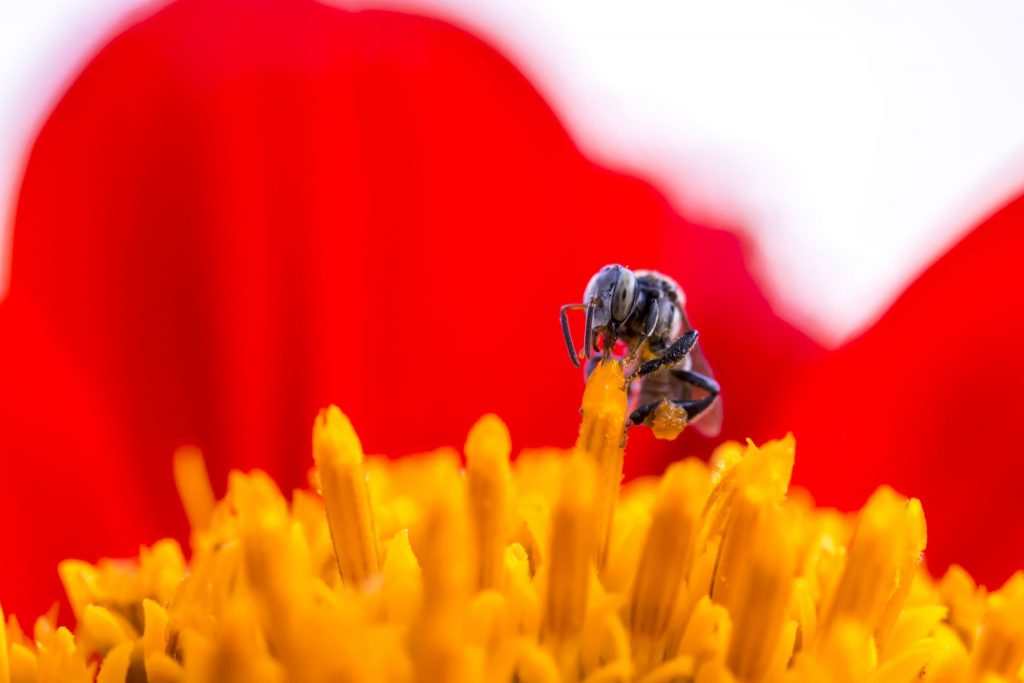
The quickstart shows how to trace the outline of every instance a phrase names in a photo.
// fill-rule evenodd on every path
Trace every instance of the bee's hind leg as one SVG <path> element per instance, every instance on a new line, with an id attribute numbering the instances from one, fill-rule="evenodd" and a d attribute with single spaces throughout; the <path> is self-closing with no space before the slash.
<path id="1" fill-rule="evenodd" d="M 717 392 L 700 399 L 677 400 L 663 399 L 676 405 L 684 410 L 687 416 L 687 423 L 692 422 L 706 411 L 713 403 L 717 396 Z M 663 400 L 659 400 L 640 405 L 630 414 L 629 425 L 646 424 L 650 426 L 649 420 L 653 417 L 656 410 L 661 404 Z"/>
<path id="2" fill-rule="evenodd" d="M 720 384 L 714 379 L 698 372 L 672 368 L 671 373 L 675 378 L 707 392 L 707 396 L 697 399 L 677 400 L 673 402 L 687 411 L 688 422 L 691 422 L 708 410 L 720 393 Z"/>
<path id="3" fill-rule="evenodd" d="M 718 382 L 712 378 L 697 372 L 672 368 L 671 373 L 676 378 L 706 392 L 707 396 L 697 399 L 683 399 L 679 400 L 665 399 L 649 402 L 639 406 L 630 414 L 629 425 L 648 424 L 648 420 L 653 417 L 655 411 L 663 400 L 669 401 L 683 409 L 686 413 L 688 423 L 695 420 L 711 407 L 720 392 L 720 387 Z"/>
<path id="4" fill-rule="evenodd" d="M 637 407 L 630 415 L 628 423 L 628 426 L 643 424 L 648 418 L 652 416 L 654 412 L 660 404 L 660 400 L 643 404 Z"/>
<path id="5" fill-rule="evenodd" d="M 712 378 L 702 374 L 692 371 L 672 368 L 671 372 L 674 377 L 693 386 L 706 391 L 713 397 L 717 396 L 720 392 L 720 386 L 718 382 Z"/>

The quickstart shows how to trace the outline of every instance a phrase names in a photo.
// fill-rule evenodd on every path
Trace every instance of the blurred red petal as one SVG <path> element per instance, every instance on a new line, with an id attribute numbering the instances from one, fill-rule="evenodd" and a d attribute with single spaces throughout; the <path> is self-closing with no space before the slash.
<path id="1" fill-rule="evenodd" d="M 869 331 L 817 365 L 810 365 L 790 393 L 793 401 L 777 414 L 777 430 L 793 429 L 799 445 L 795 481 L 810 487 L 819 503 L 845 507 L 860 506 L 874 487 L 883 482 L 922 500 L 929 525 L 928 564 L 932 572 L 942 572 L 952 561 L 964 566 L 981 581 L 994 588 L 1024 564 L 1024 509 L 1019 502 L 1024 476 L 1024 446 L 1018 428 L 1024 408 L 1021 390 L 1024 385 L 1024 295 L 1019 274 L 1024 258 L 1024 199 L 1022 195 L 989 217 L 918 278 Z"/>
<path id="2" fill-rule="evenodd" d="M 112 553 L 128 554 L 137 551 L 139 541 L 149 534 L 160 511 L 148 505 L 147 489 L 151 478 L 159 474 L 148 470 L 145 459 L 152 453 L 144 448 L 133 453 L 103 396 L 93 390 L 97 380 L 86 375 L 91 370 L 71 361 L 66 349 L 52 336 L 47 325 L 24 306 L 9 301 L 0 306 L 0 376 L 4 380 L 0 398 L 0 455 L 4 471 L 0 481 L 0 547 L 4 548 L 0 572 L 4 607 L 31 604 L 38 610 L 61 596 L 55 591 L 57 562 L 70 556 L 94 554 L 101 547 Z M 37 591 L 43 586 L 50 592 L 48 598 Z"/>
<path id="3" fill-rule="evenodd" d="M 545 102 L 512 65 L 474 37 L 437 21 L 386 12 L 353 13 L 306 1 L 181 0 L 114 39 L 78 78 L 47 121 L 31 154 L 16 215 L 11 289 L 0 323 L 5 400 L 0 439 L 5 468 L 17 459 L 41 464 L 6 482 L 21 495 L 2 498 L 5 555 L 23 564 L 0 563 L 0 602 L 27 616 L 44 609 L 57 593 L 55 558 L 129 552 L 128 544 L 168 534 L 183 538 L 186 525 L 172 485 L 170 459 L 173 448 L 188 441 L 204 448 L 217 489 L 231 467 L 268 469 L 285 488 L 301 485 L 310 462 L 310 428 L 317 408 L 335 401 L 353 418 L 368 451 L 398 454 L 461 442 L 478 415 L 492 409 L 507 419 L 517 446 L 572 443 L 582 380 L 566 359 L 557 321 L 557 306 L 578 298 L 590 274 L 607 261 L 665 269 L 687 288 L 691 314 L 726 391 L 725 437 L 764 436 L 750 429 L 797 362 L 817 351 L 813 344 L 775 316 L 750 276 L 737 237 L 683 219 L 646 183 L 597 167 L 582 156 Z M 688 432 L 680 443 L 654 446 L 642 431 L 631 445 L 630 470 L 642 471 L 685 452 L 706 452 L 712 443 Z M 34 439 L 62 406 L 85 405 L 52 439 Z M 31 310 L 45 337 L 15 311 Z"/>

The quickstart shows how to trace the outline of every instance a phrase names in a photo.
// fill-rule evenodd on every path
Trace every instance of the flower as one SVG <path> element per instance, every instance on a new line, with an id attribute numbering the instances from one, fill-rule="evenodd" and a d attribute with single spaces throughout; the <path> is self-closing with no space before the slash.
<path id="1" fill-rule="evenodd" d="M 309 416 L 330 399 L 344 404 L 366 441 L 395 456 L 458 440 L 483 406 L 503 416 L 519 446 L 572 443 L 572 421 L 562 414 L 579 389 L 579 376 L 568 368 L 554 316 L 559 306 L 577 298 L 591 273 L 609 261 L 663 270 L 684 285 L 689 313 L 723 389 L 726 438 L 762 441 L 791 428 L 802 446 L 795 482 L 813 489 L 819 502 L 852 511 L 883 481 L 922 500 L 932 522 L 928 562 L 938 574 L 959 560 L 980 583 L 998 587 L 1016 566 L 1024 536 L 1024 508 L 1015 502 L 1024 467 L 1018 434 L 1024 329 L 1018 272 L 1024 252 L 1024 195 L 986 219 L 915 281 L 875 326 L 835 353 L 823 350 L 772 310 L 742 227 L 696 222 L 681 199 L 587 157 L 536 88 L 505 56 L 459 27 L 400 12 L 347 11 L 331 3 L 292 1 L 177 0 L 162 5 L 115 36 L 90 60 L 44 122 L 28 156 L 14 216 L 8 297 L 0 303 L 0 506 L 0 547 L 0 600 L 14 614 L 38 614 L 60 588 L 53 568 L 60 558 L 132 554 L 140 541 L 189 536 L 170 481 L 171 455 L 183 442 L 201 444 L 217 492 L 231 469 L 262 468 L 288 491 L 303 482 Z M 686 433 L 670 448 L 641 432 L 632 437 L 625 475 L 656 473 L 683 453 L 709 457 L 714 443 Z M 430 394 L 398 394 L 413 378 L 430 385 Z"/>
<path id="2" fill-rule="evenodd" d="M 774 433 L 755 424 L 780 377 L 817 347 L 774 313 L 745 263 L 742 238 L 681 213 L 648 183 L 587 159 L 535 87 L 497 50 L 453 25 L 405 13 L 345 10 L 335 4 L 300 0 L 181 2 L 169 2 L 113 38 L 86 67 L 44 123 L 28 157 L 13 224 L 9 292 L 0 305 L 0 464 L 0 514 L 19 523 L 0 526 L 0 545 L 20 561 L 0 564 L 0 600 L 18 615 L 42 612 L 60 588 L 52 569 L 62 557 L 133 553 L 140 540 L 189 537 L 170 477 L 171 454 L 184 443 L 201 446 L 217 493 L 231 469 L 261 468 L 288 490 L 303 483 L 310 416 L 329 400 L 344 405 L 365 440 L 395 457 L 459 440 L 483 407 L 502 416 L 521 445 L 571 445 L 580 376 L 566 360 L 557 321 L 558 307 L 580 297 L 589 277 L 606 262 L 621 262 L 673 274 L 688 291 L 688 312 L 706 340 L 705 349 L 727 392 L 725 436 L 762 439 Z M 640 437 L 634 440 L 626 474 L 659 471 L 671 451 Z M 685 452 L 709 456 L 712 442 L 692 437 Z M 430 384 L 430 394 L 398 395 L 418 378 Z"/>
<path id="3" fill-rule="evenodd" d="M 498 416 L 484 415 L 465 439 L 466 467 L 452 448 L 395 461 L 366 455 L 349 419 L 332 405 L 314 421 L 312 481 L 321 494 L 297 489 L 288 500 L 266 474 L 231 472 L 226 498 L 214 502 L 203 459 L 191 448 L 175 455 L 175 481 L 192 527 L 190 562 L 171 539 L 143 549 L 137 561 L 63 562 L 59 569 L 77 622 L 73 633 L 49 615 L 37 619 L 30 639 L 13 618 L 0 625 L 0 681 L 204 681 L 588 681 L 748 681 L 897 683 L 1024 680 L 1024 571 L 989 595 L 957 567 L 935 582 L 921 566 L 927 533 L 921 504 L 882 486 L 855 515 L 815 507 L 807 493 L 790 489 L 795 447 L 792 436 L 762 444 L 723 443 L 707 465 L 693 458 L 673 464 L 661 478 L 637 479 L 620 489 L 627 412 L 622 367 L 605 361 L 593 372 L 582 398 L 582 420 L 575 449 L 525 451 L 510 465 L 510 433 Z"/>

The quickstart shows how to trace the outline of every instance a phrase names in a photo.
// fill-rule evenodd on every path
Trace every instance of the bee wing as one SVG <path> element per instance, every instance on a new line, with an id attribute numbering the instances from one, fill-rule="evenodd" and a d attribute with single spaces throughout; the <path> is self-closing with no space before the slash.
<path id="1" fill-rule="evenodd" d="M 692 423 L 703 435 L 710 437 L 716 437 L 722 429 L 723 415 L 722 400 L 720 395 L 705 412 L 699 416 L 696 421 Z M 690 353 L 692 371 L 706 376 L 714 379 L 714 373 L 702 350 L 699 341 Z M 682 306 L 676 304 L 684 332 L 693 329 Z M 690 392 L 699 391 L 691 387 Z"/>
<path id="2" fill-rule="evenodd" d="M 702 413 L 693 424 L 703 435 L 710 437 L 715 437 L 721 432 L 723 417 L 722 399 L 720 395 L 714 401 L 709 408 Z M 713 378 L 714 374 L 698 342 L 691 352 L 693 363 L 692 367 L 693 371 Z"/>

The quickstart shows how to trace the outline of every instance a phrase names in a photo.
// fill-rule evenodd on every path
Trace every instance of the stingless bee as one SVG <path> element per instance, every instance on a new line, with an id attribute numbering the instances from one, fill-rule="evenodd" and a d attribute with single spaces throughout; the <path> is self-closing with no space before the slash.
<path id="1" fill-rule="evenodd" d="M 564 338 L 571 360 L 576 367 L 580 367 L 580 357 L 570 332 L 568 314 L 572 310 L 585 310 L 584 355 L 587 361 L 584 373 L 587 378 L 603 357 L 619 358 L 629 370 L 627 377 L 631 398 L 630 424 L 645 424 L 654 428 L 657 415 L 666 410 L 686 415 L 672 437 L 687 424 L 694 424 L 704 435 L 715 436 L 720 431 L 722 416 L 719 386 L 697 342 L 698 332 L 690 326 L 684 310 L 685 297 L 679 285 L 669 277 L 653 271 L 634 271 L 617 264 L 603 266 L 592 278 L 584 291 L 583 303 L 561 306 L 560 317 Z M 614 353 L 618 340 L 628 349 L 624 355 Z M 635 397 L 632 386 L 635 379 L 640 383 Z"/>

